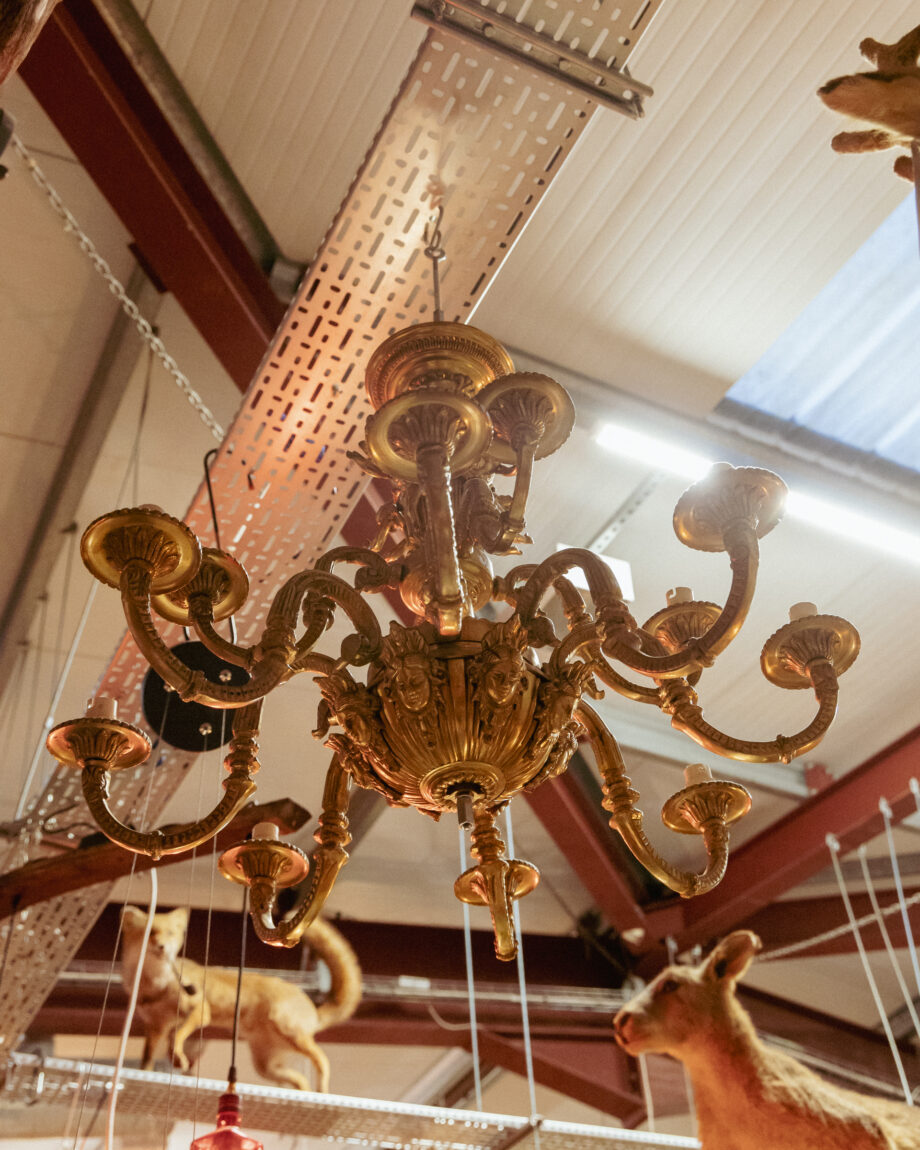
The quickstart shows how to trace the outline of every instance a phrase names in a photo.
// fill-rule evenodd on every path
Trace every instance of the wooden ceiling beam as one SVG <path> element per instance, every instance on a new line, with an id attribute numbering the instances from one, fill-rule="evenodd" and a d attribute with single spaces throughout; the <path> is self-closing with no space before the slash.
<path id="1" fill-rule="evenodd" d="M 91 840 L 72 849 L 64 848 L 60 854 L 36 860 L 0 875 L 0 919 L 51 898 L 103 882 L 112 882 L 131 873 L 162 867 L 188 860 L 190 853 L 164 856 L 156 862 L 147 855 L 136 855 L 100 835 L 92 836 Z M 310 819 L 310 813 L 288 798 L 263 804 L 248 804 L 216 837 L 216 844 L 208 844 L 207 850 L 221 851 L 246 838 L 257 823 L 268 820 L 276 823 L 284 833 L 293 833 Z"/>

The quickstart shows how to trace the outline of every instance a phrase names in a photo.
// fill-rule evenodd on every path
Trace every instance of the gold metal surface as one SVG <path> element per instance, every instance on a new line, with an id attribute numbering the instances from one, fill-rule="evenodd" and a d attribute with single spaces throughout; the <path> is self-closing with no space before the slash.
<path id="1" fill-rule="evenodd" d="M 767 640 L 761 654 L 761 667 L 766 678 L 777 686 L 789 689 L 803 689 L 813 685 L 808 666 L 819 660 L 831 662 L 837 676 L 843 674 L 852 664 L 858 655 L 860 647 L 859 635 L 851 624 L 838 616 L 814 615 L 797 619 L 783 626 Z"/>
<path id="2" fill-rule="evenodd" d="M 203 548 L 200 567 L 194 577 L 177 589 L 167 593 L 151 595 L 151 605 L 158 615 L 168 621 L 187 627 L 194 625 L 189 603 L 196 595 L 201 596 L 209 608 L 211 622 L 219 622 L 235 614 L 246 600 L 249 589 L 248 575 L 242 565 L 228 553 L 212 548 Z"/>
<path id="3" fill-rule="evenodd" d="M 371 406 L 377 411 L 395 397 L 422 388 L 435 387 L 472 397 L 488 383 L 513 371 L 513 362 L 501 344 L 491 336 L 468 324 L 436 321 L 415 325 L 396 332 L 377 347 L 367 363 L 365 386 Z"/>
<path id="4" fill-rule="evenodd" d="M 761 468 L 749 467 L 732 468 L 729 464 L 716 464 L 708 476 L 690 487 L 677 502 L 673 518 L 675 532 L 683 544 L 694 549 L 715 552 L 728 550 L 725 539 L 726 529 L 739 520 L 751 523 L 759 539 L 772 530 L 782 517 L 787 489 L 782 480 L 772 472 Z"/>
<path id="5" fill-rule="evenodd" d="M 662 820 L 664 825 L 675 832 L 687 834 L 703 834 L 702 829 L 710 819 L 715 819 L 729 824 L 749 813 L 752 803 L 751 795 L 741 784 L 724 780 L 713 780 L 686 787 L 672 795 L 662 807 Z"/>
<path id="6" fill-rule="evenodd" d="M 834 717 L 838 677 L 855 659 L 859 637 L 842 619 L 817 615 L 789 623 L 768 640 L 761 663 L 766 677 L 782 687 L 813 686 L 819 707 L 812 721 L 797 733 L 758 743 L 727 735 L 705 722 L 695 684 L 737 634 L 748 614 L 759 564 L 758 542 L 780 519 L 786 487 L 768 470 L 720 465 L 679 499 L 673 520 L 679 538 L 689 547 L 728 554 L 733 579 L 724 605 L 694 601 L 684 588 L 639 628 L 608 566 L 591 551 L 571 548 L 493 579 L 490 556 L 515 555 L 526 536 L 525 512 L 534 463 L 563 445 L 574 419 L 571 401 L 558 383 L 538 373 L 514 373 L 510 359 L 495 341 L 474 329 L 440 321 L 396 333 L 370 359 L 367 383 L 375 408 L 354 461 L 372 475 L 389 480 L 394 491 L 368 547 L 336 547 L 284 583 L 271 605 L 261 635 L 251 647 L 238 647 L 218 635 L 212 625 L 246 598 L 245 574 L 229 557 L 206 549 L 203 563 L 167 594 L 152 595 L 158 580 L 176 577 L 181 558 L 199 546 L 150 510 L 117 513 L 91 528 L 87 564 L 102 581 L 117 579 L 129 625 L 143 654 L 181 697 L 236 711 L 226 803 L 189 828 L 143 834 L 115 823 L 103 800 L 105 767 L 88 761 L 86 791 L 105 832 L 131 849 L 162 853 L 193 837 L 198 843 L 240 794 L 252 790 L 260 700 L 295 674 L 313 674 L 321 695 L 315 734 L 332 752 L 309 890 L 281 922 L 274 919 L 277 891 L 306 877 L 306 862 L 297 850 L 269 840 L 238 845 L 222 856 L 223 873 L 250 886 L 250 907 L 259 937 L 273 945 L 291 946 L 320 911 L 347 856 L 349 786 L 377 790 L 393 807 L 412 807 L 433 819 L 461 809 L 473 818 L 471 848 L 475 863 L 454 884 L 458 898 L 490 909 L 498 958 L 511 959 L 517 951 L 511 903 L 534 888 L 540 875 L 530 863 L 506 858 L 495 817 L 511 798 L 562 773 L 584 733 L 594 747 L 612 825 L 648 871 L 686 898 L 709 890 L 722 878 L 728 858 L 729 825 L 749 810 L 751 796 L 736 783 L 713 781 L 687 786 L 665 804 L 662 816 L 670 830 L 700 835 L 709 861 L 699 874 L 670 865 L 650 844 L 616 741 L 585 701 L 605 685 L 634 700 L 656 704 L 677 728 L 714 753 L 747 761 L 786 761 L 816 745 Z M 181 665 L 158 632 L 151 609 L 191 625 L 209 650 L 249 670 L 249 683 L 231 687 Z M 394 588 L 419 619 L 409 627 L 394 621 L 384 636 L 366 596 Z M 333 655 L 315 649 L 337 612 L 354 628 Z M 551 595 L 561 598 L 566 631 L 558 635 L 544 604 Z M 490 601 L 506 604 L 506 619 L 475 617 Z M 493 482 L 499 475 L 511 481 L 511 494 L 499 494 Z M 573 570 L 585 577 L 588 598 L 575 589 Z M 351 583 L 332 569 L 346 563 L 354 575 Z"/>
<path id="7" fill-rule="evenodd" d="M 81 556 L 85 565 L 100 581 L 111 587 L 120 588 L 122 574 L 129 561 L 145 563 L 150 572 L 150 588 L 154 594 L 166 593 L 184 585 L 196 574 L 201 561 L 201 547 L 194 533 L 182 522 L 157 509 L 135 508 L 115 511 L 98 518 L 89 525 L 81 540 Z"/>

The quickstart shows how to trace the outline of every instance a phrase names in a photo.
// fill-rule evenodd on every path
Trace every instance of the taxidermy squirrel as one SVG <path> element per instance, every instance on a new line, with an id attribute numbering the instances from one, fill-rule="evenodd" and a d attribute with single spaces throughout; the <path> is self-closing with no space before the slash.
<path id="1" fill-rule="evenodd" d="M 840 152 L 865 152 L 909 145 L 920 137 L 920 29 L 919 25 L 894 44 L 886 45 L 871 39 L 863 40 L 859 47 L 862 55 L 877 67 L 878 71 L 839 77 L 830 81 L 818 90 L 819 97 L 833 110 L 875 126 L 863 130 L 839 133 L 830 141 L 834 150 Z M 910 156 L 899 156 L 894 165 L 895 173 L 913 181 L 913 164 Z"/>
<path id="2" fill-rule="evenodd" d="M 304 933 L 305 942 L 329 967 L 333 985 L 326 1001 L 317 1006 L 300 989 L 280 978 L 244 972 L 242 981 L 239 1035 L 248 1041 L 257 1073 L 279 1085 L 304 1090 L 312 1089 L 308 1078 L 284 1062 L 291 1053 L 303 1054 L 314 1064 L 317 1090 L 325 1093 L 329 1086 L 329 1059 L 314 1040 L 316 1033 L 352 1016 L 361 998 L 361 970 L 353 950 L 338 930 L 319 918 Z M 146 1028 L 143 1067 L 150 1070 L 163 1042 L 172 1032 L 172 1060 L 184 1072 L 191 1063 L 184 1049 L 186 1041 L 203 1025 L 232 1030 L 238 972 L 232 969 L 204 967 L 188 959 L 179 961 L 188 923 L 188 910 L 180 909 L 155 914 L 142 973 L 136 1012 Z M 122 913 L 122 979 L 128 989 L 133 984 L 147 916 L 137 908 L 129 905 Z"/>

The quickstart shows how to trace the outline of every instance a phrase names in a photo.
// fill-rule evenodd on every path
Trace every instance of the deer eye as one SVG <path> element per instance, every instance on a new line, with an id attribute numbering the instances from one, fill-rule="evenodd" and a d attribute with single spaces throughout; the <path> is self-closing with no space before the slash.
<path id="1" fill-rule="evenodd" d="M 656 991 L 656 996 L 669 994 L 679 989 L 680 985 L 679 980 L 672 978 L 668 978 L 659 985 Z"/>

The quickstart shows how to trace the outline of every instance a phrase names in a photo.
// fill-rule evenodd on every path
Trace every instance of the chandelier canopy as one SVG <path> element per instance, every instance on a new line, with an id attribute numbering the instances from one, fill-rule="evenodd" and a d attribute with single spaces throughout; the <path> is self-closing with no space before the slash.
<path id="1" fill-rule="evenodd" d="M 800 603 L 762 648 L 761 667 L 768 681 L 787 689 L 813 688 L 818 703 L 815 718 L 797 733 L 760 743 L 731 737 L 705 721 L 696 690 L 699 678 L 741 629 L 754 592 L 759 541 L 781 518 L 786 487 L 764 469 L 720 464 L 681 496 L 674 514 L 674 530 L 686 547 L 728 554 L 733 580 L 724 606 L 698 601 L 683 587 L 669 594 L 667 605 L 639 626 L 606 562 L 588 550 L 569 549 L 495 577 L 490 557 L 520 554 L 533 464 L 562 447 L 574 423 L 574 408 L 565 388 L 544 374 L 517 371 L 502 345 L 474 327 L 438 320 L 398 331 L 377 348 L 367 366 L 366 389 L 373 408 L 356 461 L 369 475 L 390 481 L 393 492 L 366 547 L 336 546 L 278 590 L 258 641 L 248 648 L 222 638 L 214 624 L 236 613 L 249 592 L 245 571 L 228 553 L 203 546 L 186 525 L 151 506 L 112 512 L 91 524 L 82 538 L 83 562 L 100 581 L 119 588 L 130 630 L 149 663 L 182 698 L 234 712 L 224 796 L 209 815 L 189 825 L 142 831 L 121 824 L 108 805 L 109 772 L 144 762 L 151 746 L 142 731 L 117 719 L 113 701 L 95 700 L 84 717 L 55 727 L 47 742 L 54 757 L 81 768 L 85 799 L 104 833 L 127 849 L 155 856 L 187 850 L 218 833 L 253 793 L 262 699 L 297 673 L 314 675 L 321 694 L 315 735 L 331 750 L 310 887 L 293 912 L 275 921 L 277 891 L 306 879 L 312 863 L 269 824 L 221 856 L 223 873 L 250 886 L 251 910 L 258 936 L 273 945 L 293 945 L 319 911 L 348 855 L 348 795 L 351 784 L 380 792 L 391 806 L 409 806 L 435 818 L 452 811 L 471 829 L 474 864 L 455 884 L 456 897 L 491 910 L 498 957 L 510 960 L 517 950 L 510 903 L 535 888 L 540 875 L 532 863 L 506 857 L 495 816 L 516 793 L 532 790 L 565 771 L 580 738 L 588 739 L 599 767 L 610 823 L 653 876 L 688 898 L 717 885 L 727 864 L 730 824 L 751 807 L 747 790 L 694 763 L 661 814 L 671 830 L 701 835 L 709 861 L 699 874 L 670 865 L 648 841 L 616 740 L 589 703 L 607 689 L 662 710 L 677 728 L 717 755 L 749 762 L 788 761 L 816 746 L 835 715 L 838 677 L 858 655 L 859 637 L 850 623 Z M 214 681 L 180 661 L 160 636 L 154 615 L 190 628 L 214 655 L 249 672 L 245 685 Z M 410 627 L 394 621 L 384 635 L 367 597 L 390 590 L 417 619 Z M 316 649 L 339 612 L 353 628 L 334 655 Z M 561 604 L 565 629 L 559 634 L 546 606 L 553 595 Z M 496 493 L 494 479 L 512 479 L 510 496 Z M 584 597 L 569 575 L 579 571 L 589 590 Z M 355 568 L 352 582 L 339 572 L 347 565 Z"/>

